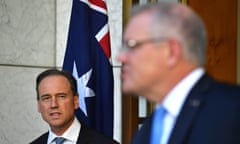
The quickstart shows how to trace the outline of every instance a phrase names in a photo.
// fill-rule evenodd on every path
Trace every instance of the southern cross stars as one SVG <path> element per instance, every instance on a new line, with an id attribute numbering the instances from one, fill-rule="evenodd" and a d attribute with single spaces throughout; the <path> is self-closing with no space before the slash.
<path id="1" fill-rule="evenodd" d="M 87 88 L 87 84 L 90 78 L 92 73 L 92 69 L 91 69 L 80 77 L 79 79 L 78 74 L 75 62 L 74 63 L 73 72 L 73 76 L 76 78 L 78 86 L 79 99 L 80 103 L 79 106 L 82 111 L 83 111 L 86 116 L 88 116 L 87 111 L 86 103 L 85 102 L 85 98 L 90 97 L 94 97 L 95 95 L 94 91 L 88 87 Z"/>

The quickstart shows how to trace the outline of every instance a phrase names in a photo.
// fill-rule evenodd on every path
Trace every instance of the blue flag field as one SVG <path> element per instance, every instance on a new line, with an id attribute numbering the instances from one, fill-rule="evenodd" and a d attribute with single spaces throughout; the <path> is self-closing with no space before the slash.
<path id="1" fill-rule="evenodd" d="M 110 46 L 110 41 L 108 27 L 107 7 L 104 0 L 73 0 L 72 10 L 69 29 L 68 37 L 67 46 L 65 54 L 63 66 L 63 70 L 66 70 L 72 73 L 77 80 L 78 84 L 79 98 L 79 102 L 80 106 L 76 113 L 77 118 L 82 122 L 86 123 L 90 127 L 95 129 L 110 137 L 113 137 L 113 75 L 112 66 L 110 62 L 111 53 Z"/>

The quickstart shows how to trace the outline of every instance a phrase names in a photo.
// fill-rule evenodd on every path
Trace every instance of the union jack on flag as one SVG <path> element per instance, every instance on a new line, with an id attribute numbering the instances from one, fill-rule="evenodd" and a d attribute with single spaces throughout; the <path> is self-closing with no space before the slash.
<path id="1" fill-rule="evenodd" d="M 112 137 L 113 135 L 113 77 L 112 66 L 110 62 L 111 53 L 110 46 L 110 40 L 108 28 L 107 8 L 104 0 L 73 0 L 72 10 L 69 29 L 67 46 L 63 65 L 63 69 L 68 71 L 72 73 L 77 80 L 78 84 L 78 87 L 80 107 L 76 112 L 76 116 L 80 121 L 85 123 L 89 126 L 101 132 L 107 136 Z"/>

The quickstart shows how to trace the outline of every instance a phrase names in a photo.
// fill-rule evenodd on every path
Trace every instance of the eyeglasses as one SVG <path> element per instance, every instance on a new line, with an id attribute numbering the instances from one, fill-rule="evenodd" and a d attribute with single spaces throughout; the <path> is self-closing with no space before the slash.
<path id="1" fill-rule="evenodd" d="M 162 38 L 153 38 L 140 41 L 137 41 L 132 39 L 125 41 L 124 40 L 122 46 L 123 50 L 127 50 L 127 51 L 136 49 L 137 48 L 145 44 L 150 43 L 154 43 L 164 41 L 168 39 L 166 38 L 160 37 Z"/>

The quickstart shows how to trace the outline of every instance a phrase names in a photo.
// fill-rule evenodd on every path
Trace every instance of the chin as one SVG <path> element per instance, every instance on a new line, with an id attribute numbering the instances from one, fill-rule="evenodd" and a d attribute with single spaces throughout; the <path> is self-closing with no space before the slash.
<path id="1" fill-rule="evenodd" d="M 128 93 L 132 92 L 132 89 L 130 85 L 124 84 L 122 86 L 122 90 L 124 93 Z"/>
<path id="2" fill-rule="evenodd" d="M 122 92 L 125 94 L 137 95 L 137 93 L 134 89 L 129 86 L 123 86 L 122 88 Z"/>

